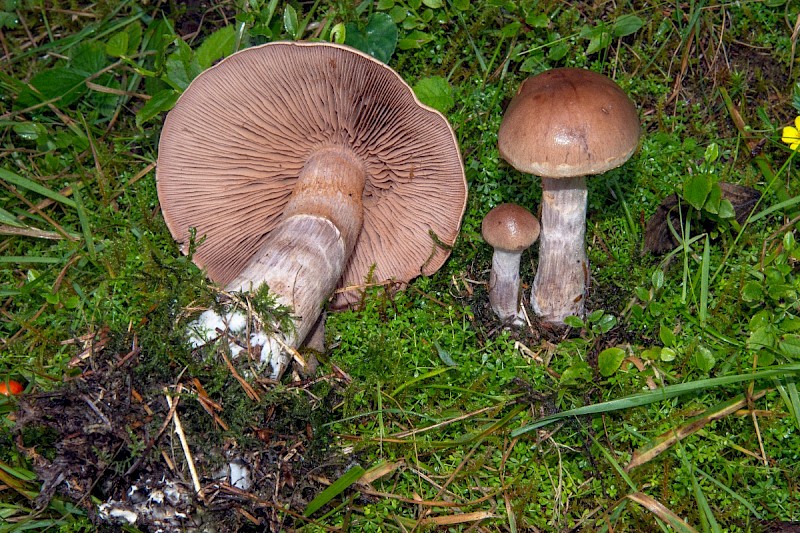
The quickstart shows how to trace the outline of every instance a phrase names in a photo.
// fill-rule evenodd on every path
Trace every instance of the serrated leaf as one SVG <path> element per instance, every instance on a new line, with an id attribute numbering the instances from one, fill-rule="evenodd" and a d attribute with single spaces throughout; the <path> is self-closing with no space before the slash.
<path id="1" fill-rule="evenodd" d="M 683 195 L 685 200 L 693 207 L 698 210 L 702 209 L 711 190 L 712 186 L 712 179 L 708 174 L 700 173 L 689 177 L 684 184 L 684 188 Z"/>
<path id="2" fill-rule="evenodd" d="M 612 28 L 613 34 L 615 38 L 624 37 L 634 33 L 643 27 L 643 20 L 635 15 L 629 14 L 627 15 L 623 15 L 616 19 Z"/>
<path id="3" fill-rule="evenodd" d="M 182 91 L 186 89 L 190 83 L 202 70 L 198 61 L 191 49 L 182 39 L 176 37 L 175 42 L 177 48 L 176 51 L 169 55 L 166 61 L 166 74 L 161 78 L 175 89 Z"/>
<path id="4" fill-rule="evenodd" d="M 105 50 L 106 54 L 112 57 L 122 57 L 128 53 L 129 39 L 129 33 L 125 30 L 123 30 L 110 37 L 105 46 Z"/>
<path id="5" fill-rule="evenodd" d="M 755 281 L 748 281 L 743 287 L 741 292 L 742 300 L 746 302 L 754 302 L 759 303 L 763 302 L 764 294 L 760 283 Z"/>
<path id="6" fill-rule="evenodd" d="M 200 68 L 204 70 L 208 68 L 216 61 L 233 53 L 235 42 L 235 30 L 233 25 L 222 28 L 209 35 L 197 49 L 194 53 Z"/>
<path id="7" fill-rule="evenodd" d="M 788 334 L 783 336 L 783 339 L 778 344 L 779 350 L 790 359 L 795 360 L 800 359 L 800 336 L 795 334 Z"/>
<path id="8" fill-rule="evenodd" d="M 440 76 L 434 76 L 419 80 L 413 87 L 414 93 L 421 102 L 443 113 L 445 113 L 453 107 L 455 103 L 452 92 L 452 88 L 446 79 Z"/>
<path id="9" fill-rule="evenodd" d="M 163 112 L 171 109 L 176 103 L 180 93 L 172 89 L 165 89 L 155 94 L 136 114 L 136 125 L 140 126 Z"/>
<path id="10" fill-rule="evenodd" d="M 87 90 L 85 83 L 86 76 L 72 69 L 63 67 L 58 67 L 41 72 L 31 79 L 30 84 L 33 89 L 27 88 L 19 93 L 16 103 L 18 107 L 27 108 L 48 100 L 58 99 L 60 105 L 68 106 L 78 100 Z"/>
<path id="11" fill-rule="evenodd" d="M 393 54 L 398 44 L 398 30 L 395 22 L 390 15 L 382 12 L 376 12 L 369 16 L 367 23 L 363 29 L 351 22 L 346 25 L 345 43 L 371 55 L 382 62 L 387 63 Z"/>
<path id="12" fill-rule="evenodd" d="M 604 350 L 598 354 L 598 369 L 601 375 L 605 377 L 608 377 L 615 373 L 619 368 L 626 355 L 625 351 L 623 349 L 616 347 L 612 347 Z"/>

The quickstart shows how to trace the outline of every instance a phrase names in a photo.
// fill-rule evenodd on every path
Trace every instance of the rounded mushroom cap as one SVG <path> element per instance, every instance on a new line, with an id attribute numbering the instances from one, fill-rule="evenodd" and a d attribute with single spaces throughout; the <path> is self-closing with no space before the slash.
<path id="1" fill-rule="evenodd" d="M 339 286 L 360 285 L 371 274 L 371 281 L 397 280 L 405 282 L 418 275 L 434 273 L 444 262 L 457 235 L 466 204 L 467 188 L 459 149 L 451 127 L 440 113 L 420 103 L 409 86 L 390 67 L 352 48 L 328 43 L 275 42 L 237 52 L 196 77 L 165 119 L 159 146 L 157 185 L 163 214 L 171 233 L 187 252 L 191 228 L 196 231 L 198 245 L 192 259 L 216 282 L 224 286 L 238 275 L 277 225 L 302 168 L 312 154 L 333 147 L 342 147 L 359 159 L 365 169 L 366 179 L 362 197 L 365 220 Z M 341 299 L 353 301 L 358 295 L 344 294 Z"/>
<path id="2" fill-rule="evenodd" d="M 540 225 L 538 220 L 530 211 L 519 205 L 511 203 L 503 203 L 490 210 L 484 218 L 481 225 L 482 235 L 485 241 L 494 248 L 512 252 L 520 252 L 531 246 L 538 238 L 540 231 Z"/>
<path id="3" fill-rule="evenodd" d="M 640 125 L 637 111 L 632 101 L 613 80 L 601 74 L 579 68 L 560 68 L 547 71 L 525 80 L 507 108 L 498 132 L 498 145 L 501 156 L 518 170 L 547 178 L 563 178 L 599 174 L 621 165 L 630 158 L 637 146 L 640 134 Z"/>

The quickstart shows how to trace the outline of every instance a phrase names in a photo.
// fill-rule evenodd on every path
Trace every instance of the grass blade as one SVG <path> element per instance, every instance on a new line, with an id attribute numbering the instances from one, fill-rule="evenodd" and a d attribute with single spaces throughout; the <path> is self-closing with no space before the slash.
<path id="1" fill-rule="evenodd" d="M 683 439 L 697 432 L 709 423 L 726 417 L 747 405 L 747 399 L 741 394 L 729 400 L 713 407 L 701 414 L 688 420 L 678 428 L 674 428 L 654 438 L 644 446 L 634 451 L 630 461 L 625 468 L 626 472 L 650 461 Z M 753 400 L 765 395 L 765 391 L 753 394 Z"/>
<path id="2" fill-rule="evenodd" d="M 680 458 L 683 465 L 689 472 L 692 482 L 693 489 L 700 514 L 704 531 L 715 533 L 723 533 L 714 516 L 707 499 L 700 486 L 694 473 L 693 467 L 686 457 L 685 449 L 681 446 L 682 453 L 680 454 Z"/>
<path id="3" fill-rule="evenodd" d="M 79 186 L 76 183 L 72 188 L 79 219 L 90 258 L 94 261 L 96 258 L 96 251 L 90 225 L 88 220 Z"/>
<path id="4" fill-rule="evenodd" d="M 668 524 L 677 532 L 686 533 L 698 533 L 696 529 L 691 526 L 676 514 L 658 501 L 651 497 L 640 492 L 627 495 L 627 498 L 637 503 Z"/>
<path id="5" fill-rule="evenodd" d="M 566 418 L 578 416 L 602 413 L 646 405 L 660 401 L 696 392 L 706 391 L 712 388 L 749 381 L 756 381 L 800 372 L 800 362 L 773 367 L 767 367 L 763 370 L 751 373 L 718 377 L 671 385 L 650 392 L 640 393 L 613 400 L 572 409 L 544 417 L 529 425 L 513 430 L 511 436 L 515 437 Z"/>
<path id="6" fill-rule="evenodd" d="M 64 258 L 47 257 L 25 256 L 0 256 L 0 264 L 26 263 L 33 264 L 59 264 L 63 262 Z"/>
<path id="7" fill-rule="evenodd" d="M 705 237 L 704 248 L 702 258 L 700 288 L 700 297 L 699 318 L 701 326 L 705 326 L 707 318 L 709 283 L 710 261 L 710 240 L 707 233 Z"/>
<path id="8" fill-rule="evenodd" d="M 763 520 L 762 516 L 750 502 L 743 497 L 696 466 L 693 468 L 705 478 L 721 489 L 726 492 L 750 511 L 757 520 Z"/>
<path id="9" fill-rule="evenodd" d="M 325 505 L 357 481 L 365 474 L 365 470 L 360 466 L 356 465 L 351 468 L 318 495 L 308 504 L 303 512 L 304 516 L 308 517 Z"/>
<path id="10" fill-rule="evenodd" d="M 18 220 L 14 215 L 1 207 L 0 208 L 0 223 L 12 226 L 19 227 L 25 227 L 25 225 Z"/>
<path id="11" fill-rule="evenodd" d="M 34 181 L 14 173 L 5 169 L 0 168 L 0 179 L 19 187 L 41 195 L 70 207 L 77 207 L 74 201 L 59 193 L 51 190 Z"/>

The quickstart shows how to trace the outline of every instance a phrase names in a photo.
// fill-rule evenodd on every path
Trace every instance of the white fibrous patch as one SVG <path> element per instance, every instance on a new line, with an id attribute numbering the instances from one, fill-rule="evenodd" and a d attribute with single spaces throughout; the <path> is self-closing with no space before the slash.
<path id="1" fill-rule="evenodd" d="M 197 531 L 189 526 L 193 520 L 189 520 L 189 515 L 186 511 L 191 508 L 191 497 L 186 488 L 170 480 L 155 481 L 147 478 L 140 485 L 132 485 L 127 492 L 127 501 L 110 500 L 98 506 L 99 516 L 106 521 L 119 524 L 133 524 L 138 522 L 154 531 Z"/>
<path id="2" fill-rule="evenodd" d="M 268 338 L 262 349 L 260 359 L 263 364 L 269 364 L 271 368 L 270 379 L 277 380 L 281 375 L 289 362 L 289 356 L 284 351 L 281 345 L 274 338 Z"/>
<path id="3" fill-rule="evenodd" d="M 233 311 L 222 315 L 213 310 L 207 310 L 201 314 L 198 318 L 189 325 L 190 336 L 189 341 L 192 348 L 200 347 L 220 337 L 218 331 L 229 331 L 233 333 L 237 333 L 245 329 L 247 323 L 247 319 L 245 315 L 237 311 Z"/>
<path id="4" fill-rule="evenodd" d="M 237 459 L 229 463 L 230 473 L 230 484 L 235 487 L 247 491 L 251 486 L 251 476 L 250 471 L 246 464 L 242 461 Z"/>
<path id="5" fill-rule="evenodd" d="M 119 505 L 125 505 L 121 502 L 117 502 L 113 501 L 100 505 L 99 509 L 100 517 L 105 520 L 116 522 L 123 521 L 133 525 L 138 519 L 138 515 L 133 511 L 116 506 Z"/>

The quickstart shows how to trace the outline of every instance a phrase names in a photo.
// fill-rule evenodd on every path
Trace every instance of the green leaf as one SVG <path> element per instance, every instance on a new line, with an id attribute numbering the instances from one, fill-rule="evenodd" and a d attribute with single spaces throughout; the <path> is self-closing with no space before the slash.
<path id="1" fill-rule="evenodd" d="M 629 14 L 627 15 L 623 15 L 616 19 L 613 25 L 612 31 L 615 38 L 624 37 L 634 33 L 643 27 L 643 20 L 635 15 Z"/>
<path id="2" fill-rule="evenodd" d="M 514 21 L 508 24 L 507 24 L 501 29 L 500 33 L 501 37 L 506 38 L 512 38 L 518 34 L 520 30 L 522 25 L 519 21 Z"/>
<path id="3" fill-rule="evenodd" d="M 748 281 L 743 287 L 741 292 L 742 300 L 746 302 L 759 303 L 763 303 L 764 294 L 760 283 L 755 281 Z"/>
<path id="4" fill-rule="evenodd" d="M 443 4 L 442 0 L 422 0 L 422 3 L 426 6 L 432 9 L 436 9 L 440 8 L 444 5 Z"/>
<path id="5" fill-rule="evenodd" d="M 111 36 L 106 44 L 105 49 L 106 54 L 112 57 L 121 57 L 128 54 L 129 38 L 129 34 L 125 29 Z"/>
<path id="6" fill-rule="evenodd" d="M 719 206 L 718 213 L 719 217 L 723 219 L 730 219 L 734 218 L 736 214 L 733 206 L 730 200 L 726 199 L 721 199 Z"/>
<path id="7" fill-rule="evenodd" d="M 618 370 L 626 355 L 625 351 L 623 349 L 616 347 L 612 347 L 604 350 L 598 355 L 598 369 L 601 375 L 605 377 L 610 376 Z"/>
<path id="8" fill-rule="evenodd" d="M 559 383 L 562 386 L 573 385 L 591 381 L 592 377 L 592 373 L 591 369 L 587 363 L 583 361 L 576 361 L 567 368 L 562 374 Z"/>
<path id="9" fill-rule="evenodd" d="M 340 494 L 364 475 L 366 471 L 360 465 L 355 465 L 319 494 L 307 505 L 302 514 L 307 517 L 310 516 Z"/>
<path id="10" fill-rule="evenodd" d="M 172 89 L 165 89 L 155 94 L 136 114 L 136 125 L 140 126 L 163 112 L 172 109 L 181 93 Z"/>
<path id="11" fill-rule="evenodd" d="M 222 28 L 209 35 L 197 49 L 195 52 L 195 56 L 199 65 L 202 70 L 209 68 L 214 62 L 233 53 L 235 44 L 235 29 L 233 25 L 229 25 Z"/>
<path id="12" fill-rule="evenodd" d="M 600 317 L 595 321 L 596 326 L 598 327 L 601 333 L 606 333 L 612 329 L 617 324 L 617 320 L 615 316 L 607 313 L 602 313 Z"/>
<path id="13" fill-rule="evenodd" d="M 284 12 L 283 23 L 285 31 L 289 34 L 292 39 L 297 39 L 298 35 L 298 19 L 296 11 L 290 4 L 287 4 Z"/>
<path id="14" fill-rule="evenodd" d="M 662 324 L 659 331 L 659 337 L 661 341 L 664 346 L 671 347 L 675 346 L 676 340 L 674 333 L 671 329 Z"/>
<path id="15" fill-rule="evenodd" d="M 583 328 L 585 325 L 584 321 L 579 317 L 571 315 L 564 318 L 564 322 L 567 326 L 578 329 Z"/>
<path id="16" fill-rule="evenodd" d="M 684 198 L 691 206 L 698 210 L 702 209 L 711 190 L 712 186 L 712 181 L 711 176 L 705 173 L 699 173 L 689 177 L 684 184 Z"/>
<path id="17" fill-rule="evenodd" d="M 790 359 L 795 360 L 800 359 L 800 335 L 792 334 L 783 335 L 783 339 L 778 344 L 779 350 Z"/>
<path id="18" fill-rule="evenodd" d="M 380 61 L 387 63 L 393 54 L 398 44 L 398 27 L 390 15 L 380 12 L 376 12 L 369 16 L 366 26 L 362 29 L 353 23 L 348 23 L 345 27 L 345 44 L 352 46 L 374 57 Z"/>
<path id="19" fill-rule="evenodd" d="M 772 326 L 763 326 L 765 327 L 760 327 L 752 331 L 746 342 L 746 346 L 750 349 L 754 349 L 757 350 L 763 348 L 769 348 L 774 346 L 776 342 L 776 335 Z"/>
<path id="20" fill-rule="evenodd" d="M 527 25 L 536 28 L 543 28 L 548 26 L 550 20 L 547 14 L 542 13 L 538 13 L 530 12 L 526 17 L 525 21 Z"/>
<path id="21" fill-rule="evenodd" d="M 69 67 L 74 70 L 88 77 L 89 76 L 98 72 L 107 67 L 110 63 L 105 51 L 105 47 L 99 43 L 93 42 L 91 43 L 84 43 L 76 47 L 73 51 L 70 62 Z"/>
<path id="22" fill-rule="evenodd" d="M 67 106 L 77 101 L 87 90 L 85 83 L 86 76 L 72 69 L 63 67 L 52 68 L 36 75 L 31 79 L 30 84 L 33 89 L 27 88 L 19 93 L 16 103 L 19 108 L 28 108 L 45 101 L 54 100 L 58 101 L 60 105 Z"/>
<path id="23" fill-rule="evenodd" d="M 711 371 L 715 365 L 716 360 L 712 352 L 706 347 L 700 344 L 694 351 L 692 358 L 692 362 L 695 367 L 701 371 L 707 373 Z"/>
<path id="24" fill-rule="evenodd" d="M 406 38 L 402 39 L 398 42 L 398 47 L 402 50 L 406 50 L 420 48 L 425 44 L 433 40 L 433 38 L 430 34 L 417 30 L 413 30 Z"/>
<path id="25" fill-rule="evenodd" d="M 443 113 L 449 111 L 455 104 L 451 86 L 446 79 L 440 76 L 434 76 L 419 80 L 413 87 L 414 92 L 419 100 L 423 103 Z"/>

